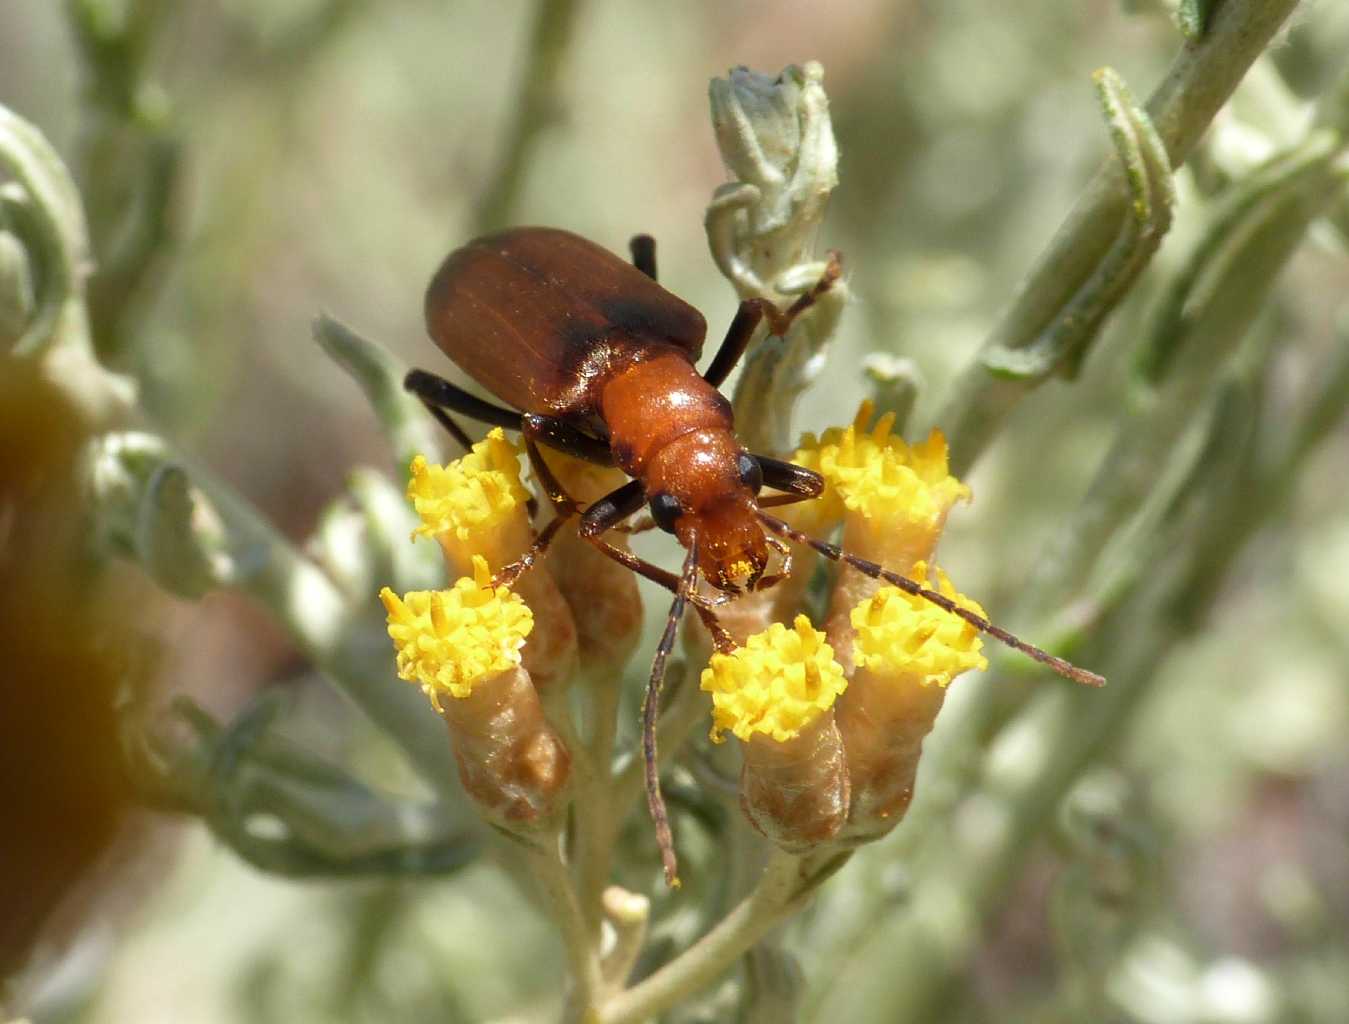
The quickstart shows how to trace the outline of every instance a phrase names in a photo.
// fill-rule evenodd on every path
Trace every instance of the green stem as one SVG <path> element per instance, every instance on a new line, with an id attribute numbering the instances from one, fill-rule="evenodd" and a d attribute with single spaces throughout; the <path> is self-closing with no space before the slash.
<path id="1" fill-rule="evenodd" d="M 605 918 L 614 930 L 614 942 L 601 964 L 605 983 L 611 988 L 621 991 L 638 959 L 644 945 L 650 918 L 650 901 L 645 897 L 614 886 L 604 890 L 603 898 Z"/>
<path id="2" fill-rule="evenodd" d="M 89 282 L 88 305 L 92 335 L 101 358 L 108 362 L 124 359 L 137 340 L 132 319 L 174 239 L 172 202 L 181 168 L 181 141 L 171 113 L 171 104 L 151 80 L 150 69 L 158 40 L 164 35 L 177 6 L 161 0 L 132 0 L 112 4 L 101 0 L 71 0 L 67 4 L 72 31 L 85 69 L 85 123 L 78 167 L 99 271 Z M 121 174 L 106 173 L 111 166 L 124 169 Z"/>
<path id="3" fill-rule="evenodd" d="M 1344 191 L 1343 173 L 1334 164 L 1344 142 L 1317 128 L 1302 146 L 1269 162 L 1247 182 L 1238 183 L 1177 280 L 1188 300 L 1168 294 L 1163 300 L 1154 335 L 1145 349 L 1143 380 L 1078 511 L 1039 560 L 1016 619 L 1044 624 L 1037 628 L 1047 636 L 1082 634 L 1081 621 L 1097 622 L 1113 599 L 1114 586 L 1093 592 L 1089 602 L 1072 600 L 1085 586 L 1103 549 L 1137 517 L 1166 462 L 1162 453 L 1172 452 L 1186 435 L 1213 384 L 1213 367 L 1225 364 L 1266 305 L 1282 271 L 1302 243 L 1313 221 Z M 1020 674 L 983 687 L 981 699 L 967 703 L 947 726 L 947 742 L 933 752 L 933 760 L 955 794 L 969 784 L 968 771 L 977 763 L 969 751 L 985 748 L 1034 691 L 1036 680 Z M 1148 382 L 1165 371 L 1155 387 Z"/>
<path id="4" fill-rule="evenodd" d="M 374 411 L 392 447 L 400 486 L 406 482 L 407 469 L 414 455 L 421 454 L 431 461 L 439 461 L 443 454 L 443 432 L 420 403 L 402 387 L 408 367 L 384 347 L 365 338 L 330 316 L 323 314 L 314 319 L 312 326 L 313 337 L 326 353 L 355 379 Z"/>
<path id="5" fill-rule="evenodd" d="M 775 850 L 754 891 L 717 925 L 685 952 L 637 985 L 612 998 L 600 1008 L 597 1020 L 603 1024 L 632 1024 L 649 1019 L 681 1003 L 713 982 L 771 930 L 800 908 L 803 896 L 802 862 L 800 858 Z"/>
<path id="6" fill-rule="evenodd" d="M 579 904 L 570 873 L 561 857 L 558 836 L 547 837 L 539 846 L 530 846 L 529 860 L 563 942 L 573 986 L 567 1000 L 566 1020 L 580 1022 L 593 1020 L 595 1004 L 602 986 L 599 961 L 589 926 Z"/>
<path id="7" fill-rule="evenodd" d="M 618 706 L 622 688 L 603 682 L 591 684 L 592 724 L 588 747 L 588 760 L 592 768 L 591 784 L 577 794 L 578 824 L 577 854 L 578 870 L 578 888 L 582 908 L 591 927 L 593 941 L 598 945 L 601 925 L 604 918 L 603 897 L 612 866 L 613 848 L 621 819 L 618 812 L 623 805 L 618 803 L 612 765 Z"/>
<path id="8" fill-rule="evenodd" d="M 544 131 L 557 119 L 559 107 L 558 92 L 580 5 L 579 0 L 538 0 L 525 67 L 525 75 L 515 107 L 516 114 L 501 161 L 479 206 L 477 225 L 479 233 L 502 228 L 510 223 L 534 155 Z"/>
<path id="9" fill-rule="evenodd" d="M 993 439 L 1017 404 L 1044 379 L 1040 377 L 1011 379 L 997 375 L 984 363 L 984 355 L 1024 348 L 1034 343 L 1067 305 L 1116 240 L 1127 215 L 1127 194 L 1117 162 L 1112 159 L 1095 175 L 974 360 L 957 381 L 952 396 L 938 420 L 950 437 L 952 472 L 964 476 Z M 1214 12 L 1203 38 L 1186 44 L 1145 108 L 1173 168 L 1181 166 L 1198 139 L 1246 72 L 1297 5 L 1297 0 L 1228 0 Z"/>
<path id="10" fill-rule="evenodd" d="M 1320 147 L 1298 176 L 1286 182 L 1292 186 L 1274 195 L 1253 225 L 1245 224 L 1234 256 L 1222 262 L 1217 278 L 1198 307 L 1189 309 L 1182 352 L 1166 358 L 1180 361 L 1161 389 L 1138 394 L 1072 523 L 1061 533 L 1059 542 L 1036 569 L 1034 616 L 1042 616 L 1083 581 L 1089 567 L 1114 532 L 1136 511 L 1158 473 L 1159 453 L 1173 449 L 1213 381 L 1213 368 L 1226 362 L 1267 301 L 1288 261 L 1301 245 L 1313 220 L 1342 189 L 1342 182 L 1329 171 L 1334 150 Z M 1203 258 L 1208 243 L 1202 241 L 1194 259 Z M 1168 343 L 1172 353 L 1183 343 L 1175 339 Z"/>

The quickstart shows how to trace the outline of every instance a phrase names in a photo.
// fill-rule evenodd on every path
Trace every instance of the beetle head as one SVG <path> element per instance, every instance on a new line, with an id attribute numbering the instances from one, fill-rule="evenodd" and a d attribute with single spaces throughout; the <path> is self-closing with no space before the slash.
<path id="1" fill-rule="evenodd" d="M 720 590 L 736 594 L 752 591 L 763 575 L 767 564 L 769 548 L 751 504 L 739 501 L 725 501 L 713 507 L 700 510 L 681 519 L 675 533 L 686 546 L 697 536 L 699 569 L 705 578 Z"/>

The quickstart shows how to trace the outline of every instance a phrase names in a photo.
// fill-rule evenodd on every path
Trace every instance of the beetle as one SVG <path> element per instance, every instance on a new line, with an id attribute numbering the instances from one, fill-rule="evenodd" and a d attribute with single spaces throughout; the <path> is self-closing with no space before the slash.
<path id="1" fill-rule="evenodd" d="M 779 459 L 746 451 L 736 439 L 731 405 L 718 389 L 735 367 L 762 321 L 777 338 L 837 280 L 842 270 L 836 254 L 818 283 L 784 311 L 765 299 L 744 299 L 706 372 L 696 370 L 707 329 L 701 313 L 657 284 L 654 240 L 643 234 L 631 240 L 632 263 L 569 231 L 525 226 L 477 238 L 449 254 L 433 277 L 424 296 L 427 331 L 444 354 L 505 405 L 485 401 L 431 372 L 409 371 L 404 384 L 466 449 L 471 443 L 450 412 L 521 432 L 529 461 L 556 514 L 517 561 L 499 569 L 493 582 L 508 585 L 534 564 L 564 523 L 579 515 L 579 533 L 610 557 L 675 593 L 643 703 L 643 747 L 648 807 L 655 824 L 668 883 L 676 880 L 673 843 L 657 777 L 655 731 L 660 683 L 682 612 L 691 603 L 708 626 L 719 650 L 734 644 L 713 613 L 718 600 L 770 586 L 791 572 L 785 539 L 809 545 L 825 556 L 922 597 L 1075 681 L 1099 686 L 1105 680 L 1027 643 L 915 581 L 796 530 L 763 509 L 820 496 L 825 482 L 817 473 Z M 621 470 L 632 479 L 583 510 L 566 492 L 542 456 L 541 446 Z M 646 506 L 654 525 L 676 537 L 687 553 L 678 576 L 606 541 L 603 537 Z M 700 576 L 725 597 L 713 600 L 697 592 Z M 771 549 L 784 557 L 782 572 L 766 574 Z M 761 498 L 764 486 L 780 493 Z"/>

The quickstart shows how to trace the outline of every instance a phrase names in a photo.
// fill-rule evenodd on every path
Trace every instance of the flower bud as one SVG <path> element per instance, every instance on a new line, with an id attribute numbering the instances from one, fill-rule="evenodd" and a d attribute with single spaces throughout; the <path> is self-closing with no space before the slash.
<path id="1" fill-rule="evenodd" d="M 507 827 L 543 825 L 564 808 L 571 758 L 568 748 L 546 719 L 541 701 L 526 672 L 519 666 L 496 676 L 463 699 L 447 702 L 442 712 L 452 738 L 461 779 L 467 792 L 491 819 Z"/>
<path id="2" fill-rule="evenodd" d="M 388 613 L 388 632 L 395 645 L 399 677 L 420 685 L 448 725 L 463 785 L 488 818 L 505 827 L 516 828 L 543 824 L 564 807 L 571 753 L 546 719 L 538 695 L 521 663 L 521 652 L 535 622 L 527 604 L 507 587 L 493 588 L 486 560 L 474 557 L 474 578 L 460 578 L 449 591 L 411 592 L 400 600 L 387 586 L 379 593 Z"/>
<path id="3" fill-rule="evenodd" d="M 801 614 L 790 629 L 777 622 L 730 654 L 715 654 L 702 674 L 701 689 L 712 693 L 714 704 L 712 738 L 719 742 L 722 730 L 731 730 L 743 743 L 744 762 L 741 777 L 741 804 L 751 825 L 781 848 L 792 853 L 803 853 L 831 839 L 845 823 L 849 801 L 849 781 L 842 742 L 833 714 L 833 704 L 848 684 L 823 635 Z"/>
<path id="4" fill-rule="evenodd" d="M 501 428 L 495 428 L 465 456 L 445 466 L 432 465 L 420 454 L 412 460 L 407 494 L 423 523 L 413 534 L 433 536 L 442 548 L 451 574 L 458 577 L 471 571 L 474 557 L 482 557 L 496 571 L 522 555 L 529 548 L 534 536 L 528 513 L 528 493 L 520 479 L 519 447 L 506 439 Z M 576 628 L 571 612 L 551 576 L 540 566 L 520 576 L 515 586 L 534 613 L 538 627 L 525 654 L 525 667 L 538 688 L 547 692 L 567 683 L 575 673 L 577 654 Z"/>
<path id="5" fill-rule="evenodd" d="M 819 270 L 809 274 L 800 269 L 808 258 L 830 194 L 837 183 L 838 153 L 830 122 L 821 66 L 816 62 L 790 66 L 774 77 L 740 67 L 731 70 L 725 79 L 713 79 L 709 89 L 713 126 L 724 163 L 737 181 L 720 188 L 707 212 L 708 240 L 719 266 L 745 296 L 802 290 L 819 279 Z"/>
<path id="6" fill-rule="evenodd" d="M 888 585 L 852 609 L 851 620 L 855 633 L 854 656 L 857 668 L 835 712 L 845 748 L 852 793 L 848 822 L 840 838 L 854 845 L 871 841 L 889 832 L 902 818 L 911 800 L 922 742 L 932 728 L 951 679 L 965 670 L 986 668 L 981 639 L 972 625 L 927 601 Z M 956 591 L 944 573 L 936 569 L 938 592 L 982 616 L 983 608 Z M 927 586 L 927 566 L 920 562 L 910 574 L 914 580 Z"/>

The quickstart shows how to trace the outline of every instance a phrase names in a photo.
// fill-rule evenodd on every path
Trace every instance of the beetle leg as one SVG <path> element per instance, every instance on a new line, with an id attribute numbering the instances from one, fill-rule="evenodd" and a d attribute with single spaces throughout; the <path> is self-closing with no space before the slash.
<path id="1" fill-rule="evenodd" d="M 759 499 L 758 504 L 760 508 L 787 505 L 819 497 L 824 488 L 824 479 L 813 471 L 786 461 L 762 455 L 754 455 L 762 468 L 764 485 L 786 493 Z"/>
<path id="2" fill-rule="evenodd" d="M 674 646 L 678 626 L 690 594 L 697 585 L 697 539 L 695 535 L 687 552 L 681 576 L 653 662 L 642 704 L 642 744 L 644 763 L 644 781 L 649 811 L 654 824 L 667 885 L 678 888 L 677 859 L 667 809 L 660 787 L 657 742 L 657 727 L 661 689 L 668 657 Z"/>
<path id="3" fill-rule="evenodd" d="M 526 572 L 532 568 L 539 558 L 547 549 L 559 531 L 571 519 L 570 515 L 558 515 L 553 519 L 539 532 L 530 546 L 520 557 L 504 566 L 493 575 L 492 582 L 493 587 L 505 586 L 510 588 Z"/>
<path id="4" fill-rule="evenodd" d="M 790 305 L 785 313 L 780 313 L 774 308 L 769 316 L 772 333 L 777 336 L 783 336 L 796 317 L 815 304 L 819 297 L 831 289 L 836 281 L 842 276 L 841 254 L 836 250 L 829 250 L 825 269 L 820 278 L 810 290 L 802 294 Z"/>
<path id="5" fill-rule="evenodd" d="M 525 433 L 525 448 L 531 467 L 553 506 L 555 517 L 538 533 L 528 549 L 519 557 L 501 568 L 493 577 L 493 586 L 511 586 L 519 577 L 532 568 L 538 559 L 547 549 L 563 525 L 580 512 L 579 506 L 567 492 L 548 466 L 531 434 Z"/>
<path id="6" fill-rule="evenodd" d="M 738 363 L 768 309 L 773 308 L 771 303 L 763 299 L 747 299 L 742 301 L 717 353 L 704 375 L 705 380 L 714 387 L 719 387 Z"/>
<path id="7" fill-rule="evenodd" d="M 673 592 L 679 592 L 680 577 L 605 541 L 602 535 L 613 528 L 640 509 L 645 499 L 645 493 L 640 481 L 633 480 L 593 503 L 583 514 L 579 529 L 580 535 L 609 557 L 640 575 Z M 734 647 L 734 640 L 707 605 L 706 599 L 691 593 L 687 597 L 712 635 L 716 648 L 723 651 Z"/>
<path id="8" fill-rule="evenodd" d="M 799 296 L 785 312 L 781 311 L 770 301 L 760 298 L 743 300 L 712 363 L 704 375 L 705 380 L 715 387 L 719 387 L 741 359 L 762 320 L 767 319 L 771 336 L 784 337 L 797 316 L 812 306 L 841 277 L 842 267 L 838 254 L 832 251 L 827 266 L 819 281 L 807 292 Z"/>
<path id="9" fill-rule="evenodd" d="M 631 238 L 629 244 L 633 264 L 640 271 L 653 280 L 657 280 L 656 251 L 656 245 L 653 237 L 646 234 L 638 234 Z"/>
<path id="10" fill-rule="evenodd" d="M 562 421 L 530 414 L 523 417 L 522 432 L 524 436 L 526 453 L 533 471 L 554 509 L 555 517 L 538 533 L 528 549 L 519 557 L 498 570 L 493 579 L 494 586 L 510 586 L 522 575 L 531 569 L 550 544 L 565 523 L 581 513 L 580 505 L 569 494 L 548 465 L 539 447 L 539 441 L 549 442 L 556 436 L 566 437 L 568 443 L 586 442 L 589 446 L 600 445 L 606 454 L 608 450 L 602 443 L 579 432 Z M 598 461 L 598 451 L 592 448 L 568 449 L 560 443 L 553 445 L 561 450 L 575 452 L 585 451 L 593 457 L 591 461 Z M 552 433 L 550 428 L 557 428 L 558 433 Z"/>
<path id="11" fill-rule="evenodd" d="M 532 470 L 552 505 L 559 518 L 568 518 L 581 513 L 580 506 L 569 494 L 545 461 L 534 436 L 526 432 L 525 437 L 526 453 Z"/>
<path id="12" fill-rule="evenodd" d="M 793 568 L 793 555 L 790 547 L 778 538 L 771 535 L 765 535 L 766 542 L 778 552 L 782 560 L 779 570 L 775 573 L 760 578 L 753 589 L 757 591 L 767 590 L 791 577 Z"/>
<path id="13" fill-rule="evenodd" d="M 521 431 L 527 438 L 572 456 L 603 466 L 611 466 L 615 464 L 609 445 L 606 441 L 591 436 L 573 426 L 564 419 L 534 414 L 525 414 L 522 418 Z"/>
<path id="14" fill-rule="evenodd" d="M 447 409 L 481 422 L 514 430 L 521 430 L 522 414 L 484 401 L 439 376 L 420 369 L 413 369 L 404 377 L 404 389 L 418 396 L 428 408 Z M 444 424 L 446 420 L 437 415 L 438 420 Z M 460 431 L 455 436 L 459 439 Z"/>
<path id="15" fill-rule="evenodd" d="M 427 411 L 454 439 L 466 452 L 471 451 L 474 442 L 449 414 L 439 407 L 431 404 L 423 399 L 422 403 Z"/>

